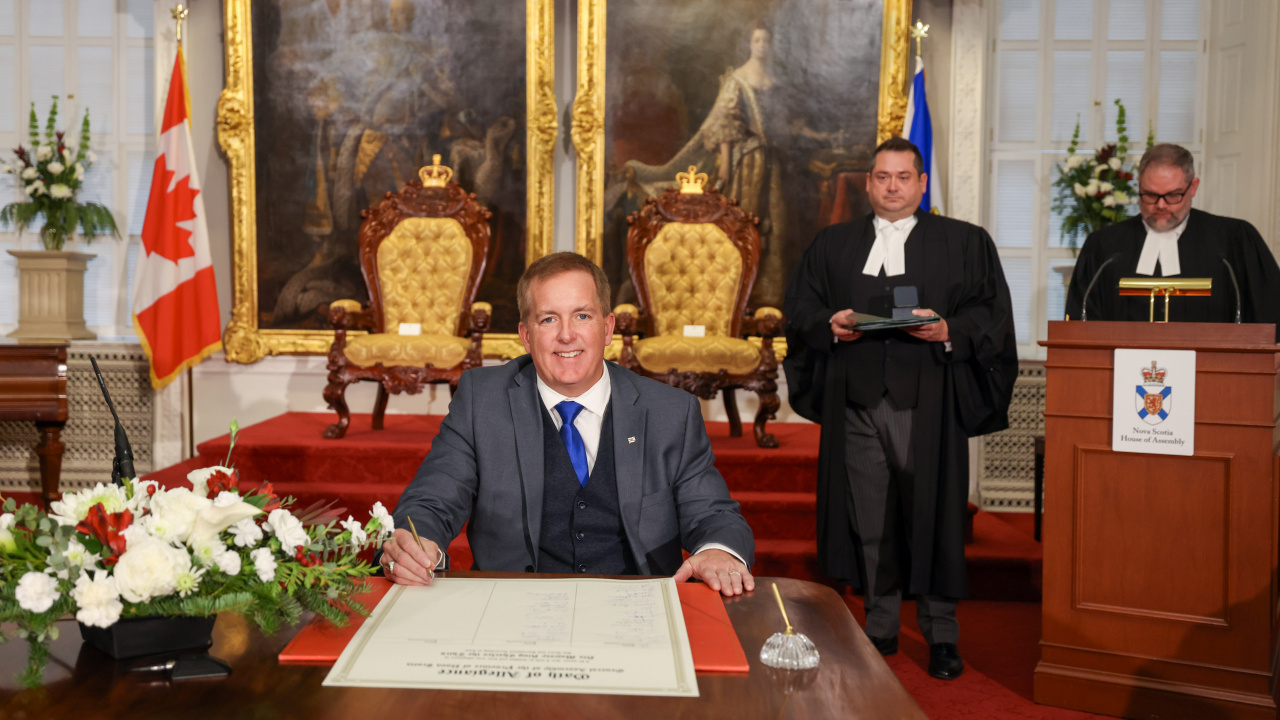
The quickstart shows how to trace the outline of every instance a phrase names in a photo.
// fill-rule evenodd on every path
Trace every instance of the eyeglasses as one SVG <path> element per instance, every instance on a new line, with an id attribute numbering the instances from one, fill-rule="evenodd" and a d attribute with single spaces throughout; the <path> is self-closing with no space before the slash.
<path id="1" fill-rule="evenodd" d="M 1190 187 L 1189 185 L 1185 188 L 1179 190 L 1163 194 L 1159 194 L 1150 192 L 1140 192 L 1139 195 L 1141 202 L 1148 205 L 1156 205 L 1160 200 L 1164 200 L 1168 205 L 1173 205 L 1181 203 Z"/>

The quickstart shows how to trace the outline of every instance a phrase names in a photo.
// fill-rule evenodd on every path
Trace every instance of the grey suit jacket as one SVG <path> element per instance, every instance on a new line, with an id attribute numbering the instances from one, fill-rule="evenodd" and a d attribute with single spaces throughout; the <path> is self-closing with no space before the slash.
<path id="1" fill-rule="evenodd" d="M 522 572 L 537 571 L 542 515 L 544 468 L 542 409 L 532 357 L 526 355 L 500 366 L 477 368 L 464 373 L 431 450 L 394 510 L 395 527 L 406 527 L 411 516 L 421 536 L 446 548 L 467 522 L 467 535 L 477 570 Z M 721 543 L 737 552 L 750 565 L 753 561 L 753 535 L 715 466 L 698 401 L 686 392 L 641 377 L 609 361 L 614 433 L 599 442 L 613 442 L 621 521 L 640 574 L 672 575 L 682 563 L 681 548 L 693 551 L 709 542 Z"/>

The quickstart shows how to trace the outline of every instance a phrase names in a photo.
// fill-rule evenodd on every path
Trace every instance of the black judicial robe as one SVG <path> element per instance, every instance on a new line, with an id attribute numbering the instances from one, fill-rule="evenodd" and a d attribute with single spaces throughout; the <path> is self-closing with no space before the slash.
<path id="1" fill-rule="evenodd" d="M 1208 297 L 1175 297 L 1170 299 L 1169 321 L 1188 322 L 1234 322 L 1236 303 L 1235 290 L 1223 258 L 1231 264 L 1240 287 L 1242 323 L 1276 323 L 1280 341 L 1280 271 L 1275 258 L 1255 228 L 1246 221 L 1218 216 L 1193 209 L 1178 243 L 1180 278 L 1212 277 L 1212 295 Z M 1134 217 L 1090 234 L 1081 250 L 1068 290 L 1066 313 L 1071 320 L 1081 320 L 1081 302 L 1088 285 L 1108 258 L 1115 255 L 1117 259 L 1103 269 L 1088 298 L 1088 320 L 1149 321 L 1149 297 L 1117 295 L 1118 280 L 1127 277 L 1142 277 L 1135 271 L 1148 231 L 1140 217 Z M 1157 297 L 1156 318 L 1163 319 L 1164 299 Z M 1164 277 L 1162 265 L 1157 264 L 1154 277 Z"/>
<path id="2" fill-rule="evenodd" d="M 908 272 L 918 277 L 920 307 L 935 309 L 948 323 L 953 351 L 946 354 L 942 343 L 921 343 L 898 329 L 868 333 L 852 343 L 834 343 L 829 321 L 833 313 L 851 307 L 852 285 L 861 281 L 885 283 L 861 274 L 875 237 L 873 216 L 829 227 L 819 233 L 797 267 L 786 298 L 788 356 L 784 364 L 793 409 L 821 425 L 817 505 L 818 554 L 822 573 L 860 588 L 866 585 L 860 544 L 848 514 L 844 418 L 848 383 L 859 382 L 850 361 L 860 343 L 913 343 L 921 349 L 918 398 L 912 433 L 915 476 L 902 578 L 908 593 L 965 597 L 968 591 L 962 539 L 968 498 L 968 437 L 1007 428 L 1007 411 L 1018 369 L 1010 296 L 992 239 L 981 227 L 917 211 L 917 223 L 905 247 Z"/>

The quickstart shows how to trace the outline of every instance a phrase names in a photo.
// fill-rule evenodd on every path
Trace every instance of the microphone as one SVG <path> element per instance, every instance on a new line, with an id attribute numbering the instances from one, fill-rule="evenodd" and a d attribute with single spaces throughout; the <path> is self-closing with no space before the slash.
<path id="1" fill-rule="evenodd" d="M 1087 321 L 1087 301 L 1093 288 L 1096 284 L 1101 276 L 1103 270 L 1110 264 L 1120 258 L 1120 253 L 1116 252 L 1111 255 L 1097 270 L 1087 286 L 1082 298 L 1081 307 L 1081 321 Z"/>
<path id="2" fill-rule="evenodd" d="M 89 356 L 98 382 L 115 423 L 114 430 L 115 452 L 112 467 L 112 482 L 117 485 L 122 485 L 125 478 L 134 479 L 136 475 L 131 447 L 112 401 L 101 372 L 94 356 Z"/>
<path id="3" fill-rule="evenodd" d="M 1220 258 L 1227 269 L 1233 286 L 1235 297 L 1235 304 L 1234 323 L 1241 324 L 1241 319 L 1242 303 L 1240 289 L 1233 267 L 1224 255 Z"/>

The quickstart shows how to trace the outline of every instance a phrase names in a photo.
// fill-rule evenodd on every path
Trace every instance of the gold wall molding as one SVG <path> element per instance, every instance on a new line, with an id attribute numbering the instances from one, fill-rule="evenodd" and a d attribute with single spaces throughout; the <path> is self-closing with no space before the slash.
<path id="1" fill-rule="evenodd" d="M 907 85 L 909 77 L 910 41 L 909 31 L 911 23 L 912 0 L 885 0 L 884 4 L 878 114 L 877 144 L 900 134 L 904 126 L 907 103 Z"/>
<path id="2" fill-rule="evenodd" d="M 231 319 L 223 333 L 227 361 L 252 363 L 272 354 L 327 354 L 334 335 L 331 331 L 264 329 L 258 326 L 256 181 L 251 0 L 224 0 L 224 38 L 226 82 L 219 100 L 216 123 L 219 143 L 227 158 L 230 186 L 233 270 Z M 554 186 L 553 153 L 558 131 L 554 86 L 554 0 L 526 0 L 526 63 L 527 223 L 526 262 L 551 252 L 554 245 Z M 517 335 L 497 332 L 484 337 L 485 356 L 508 358 L 524 354 Z"/>
<path id="3" fill-rule="evenodd" d="M 607 0 L 579 0 L 578 13 L 577 90 L 572 110 L 572 127 L 571 136 L 577 158 L 576 236 L 575 245 L 578 252 L 598 264 L 602 263 L 604 184 L 604 141 L 606 29 Z"/>

